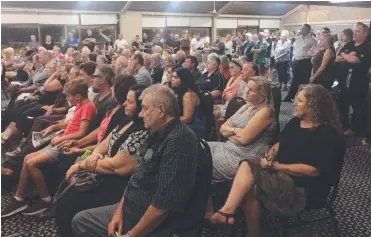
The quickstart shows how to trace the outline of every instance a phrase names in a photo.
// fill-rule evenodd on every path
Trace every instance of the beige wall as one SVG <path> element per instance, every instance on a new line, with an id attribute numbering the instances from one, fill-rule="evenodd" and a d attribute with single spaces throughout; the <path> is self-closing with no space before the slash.
<path id="1" fill-rule="evenodd" d="M 290 25 L 307 23 L 310 24 L 322 24 L 327 22 L 330 23 L 354 23 L 358 21 L 362 21 L 366 23 L 370 21 L 371 17 L 371 8 L 342 7 L 332 6 L 322 6 L 310 5 L 309 7 L 305 6 L 300 9 L 292 14 L 283 19 L 283 24 L 287 26 Z"/>
<path id="2" fill-rule="evenodd" d="M 135 41 L 135 36 L 138 35 L 142 38 L 142 16 L 141 12 L 137 12 L 129 11 L 121 15 L 120 24 L 120 33 L 124 36 L 122 37 L 127 41 L 130 46 L 134 39 Z"/>

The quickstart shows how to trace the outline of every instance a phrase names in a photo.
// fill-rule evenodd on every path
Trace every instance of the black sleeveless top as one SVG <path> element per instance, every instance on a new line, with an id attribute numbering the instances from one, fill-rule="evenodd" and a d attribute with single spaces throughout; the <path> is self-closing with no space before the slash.
<path id="1" fill-rule="evenodd" d="M 334 81 L 334 66 L 336 55 L 334 56 L 327 65 L 324 71 L 316 78 L 314 83 L 320 84 L 329 89 L 330 89 Z M 322 49 L 318 51 L 316 55 L 312 57 L 313 74 L 315 74 L 320 67 L 323 61 L 323 58 L 326 51 L 325 49 Z M 334 52 L 334 55 L 335 55 L 335 50 L 333 48 L 329 48 Z"/>

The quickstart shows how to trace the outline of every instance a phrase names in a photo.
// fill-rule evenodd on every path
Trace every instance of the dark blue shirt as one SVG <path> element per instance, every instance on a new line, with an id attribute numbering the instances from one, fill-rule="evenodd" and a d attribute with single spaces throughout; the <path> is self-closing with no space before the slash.
<path id="1" fill-rule="evenodd" d="M 67 48 L 71 47 L 70 46 L 70 45 L 77 44 L 78 44 L 78 39 L 74 39 L 72 40 L 68 39 L 67 42 Z M 74 47 L 72 48 L 76 49 L 79 47 Z"/>

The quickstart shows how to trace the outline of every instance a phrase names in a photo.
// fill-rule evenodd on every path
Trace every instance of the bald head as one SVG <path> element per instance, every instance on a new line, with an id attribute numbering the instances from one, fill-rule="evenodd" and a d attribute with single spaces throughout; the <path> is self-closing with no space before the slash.
<path id="1" fill-rule="evenodd" d="M 179 62 L 183 62 L 185 60 L 186 56 L 185 52 L 181 50 L 177 52 L 176 56 L 176 60 Z"/>
<path id="2" fill-rule="evenodd" d="M 127 68 L 128 64 L 128 59 L 126 57 L 122 56 L 121 56 L 117 58 L 114 65 L 114 68 L 116 71 L 118 73 L 124 69 Z"/>

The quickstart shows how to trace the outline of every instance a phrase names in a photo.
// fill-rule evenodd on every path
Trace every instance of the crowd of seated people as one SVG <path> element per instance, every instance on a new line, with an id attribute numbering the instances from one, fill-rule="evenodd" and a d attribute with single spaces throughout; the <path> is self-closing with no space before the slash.
<path id="1" fill-rule="evenodd" d="M 359 22 L 353 31 L 349 29 L 342 31 L 341 43 L 335 48 L 333 36 L 325 30 L 315 40 L 308 25 L 303 25 L 299 35 L 293 36 L 286 31 L 277 39 L 266 30 L 258 35 L 248 33 L 228 36 L 226 41 L 218 39 L 207 55 L 199 35 L 190 41 L 187 35 L 180 39 L 172 34 L 169 40 L 152 42 L 144 34 L 142 43 L 138 36 L 131 49 L 121 35 L 115 42 L 110 37 L 100 50 L 92 32 L 80 43 L 71 33 L 64 49 L 55 45 L 50 37 L 46 38 L 42 48 L 33 35 L 31 41 L 16 57 L 13 48 L 4 48 L 2 62 L 2 98 L 9 98 L 8 103 L 2 103 L 3 121 L 1 139 L 5 150 L 13 140 L 21 139 L 19 145 L 5 154 L 10 159 L 20 159 L 19 167 L 2 167 L 2 174 L 13 175 L 12 168 L 21 170 L 16 192 L 10 203 L 2 212 L 2 218 L 20 214 L 36 217 L 53 209 L 60 236 L 116 236 L 116 232 L 125 236 L 194 236 L 201 220 L 208 218 L 214 223 L 234 224 L 234 215 L 238 207 L 244 209 L 249 236 L 259 236 L 259 195 L 253 189 L 266 168 L 288 175 L 295 185 L 292 190 L 302 196 L 305 204 L 313 204 L 328 193 L 328 188 L 335 176 L 332 164 L 338 151 L 344 148 L 343 131 L 350 128 L 368 144 L 371 134 L 367 129 L 366 105 L 371 59 L 371 44 L 367 39 L 368 27 Z M 215 213 L 203 183 L 215 183 L 233 181 L 232 189 L 224 206 Z M 71 183 L 82 173 L 96 174 L 101 182 L 85 192 L 74 186 L 53 202 L 54 190 L 62 181 Z M 278 136 L 281 90 L 289 90 L 283 101 L 289 102 L 296 97 L 294 116 Z M 25 199 L 32 179 L 39 198 L 31 204 Z M 331 91 L 334 80 L 340 82 L 335 102 Z M 351 125 L 347 120 L 350 104 L 353 110 Z M 205 168 L 203 160 L 207 156 L 213 163 Z M 291 69 L 293 74 L 290 90 L 288 84 Z M 193 198 L 206 191 L 205 198 Z M 319 187 L 321 192 L 314 195 L 314 187 Z M 289 37 L 296 39 L 293 46 Z M 50 180 L 58 180 L 50 185 Z"/>

